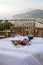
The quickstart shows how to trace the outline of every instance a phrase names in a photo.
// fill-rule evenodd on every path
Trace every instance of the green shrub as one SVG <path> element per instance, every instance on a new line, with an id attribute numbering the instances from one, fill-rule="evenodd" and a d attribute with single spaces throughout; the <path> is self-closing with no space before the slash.
<path id="1" fill-rule="evenodd" d="M 6 29 L 7 30 L 8 28 L 9 30 L 11 26 L 12 26 L 14 25 L 10 23 L 12 22 L 8 22 L 6 19 L 5 22 L 1 23 L 3 22 L 0 22 L 0 31 L 2 31 Z"/>

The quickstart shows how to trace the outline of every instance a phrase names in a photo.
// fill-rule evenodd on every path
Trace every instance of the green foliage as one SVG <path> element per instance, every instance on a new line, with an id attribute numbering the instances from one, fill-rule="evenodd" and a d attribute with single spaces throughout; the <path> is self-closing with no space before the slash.
<path id="1" fill-rule="evenodd" d="M 12 26 L 14 25 L 10 23 L 12 22 L 8 22 L 8 20 L 4 20 L 6 21 L 2 23 L 1 21 L 0 24 L 0 31 L 2 31 L 6 29 L 7 30 L 8 28 L 9 30 L 11 26 Z"/>

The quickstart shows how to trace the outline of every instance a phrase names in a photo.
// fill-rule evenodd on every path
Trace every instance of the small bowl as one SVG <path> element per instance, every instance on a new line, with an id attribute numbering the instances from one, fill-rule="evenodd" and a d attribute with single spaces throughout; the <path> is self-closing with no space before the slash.
<path id="1" fill-rule="evenodd" d="M 31 41 L 33 38 L 33 36 L 28 36 L 29 41 Z"/>

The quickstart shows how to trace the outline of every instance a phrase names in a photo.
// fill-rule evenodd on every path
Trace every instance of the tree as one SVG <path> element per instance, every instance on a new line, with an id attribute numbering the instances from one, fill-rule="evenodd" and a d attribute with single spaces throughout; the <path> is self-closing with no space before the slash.
<path id="1" fill-rule="evenodd" d="M 8 20 L 4 20 L 6 21 L 2 23 L 0 23 L 0 31 L 1 31 L 5 30 L 10 29 L 11 25 L 12 26 L 14 25 L 10 23 L 12 22 L 8 22 Z"/>

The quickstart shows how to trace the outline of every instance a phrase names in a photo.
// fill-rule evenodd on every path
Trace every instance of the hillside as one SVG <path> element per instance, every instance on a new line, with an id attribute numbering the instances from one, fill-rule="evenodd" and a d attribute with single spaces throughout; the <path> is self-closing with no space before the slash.
<path id="1" fill-rule="evenodd" d="M 32 11 L 19 14 L 14 15 L 13 17 L 14 19 L 17 18 L 28 18 L 26 19 L 31 18 L 43 18 L 43 10 L 37 9 L 33 10 Z"/>

